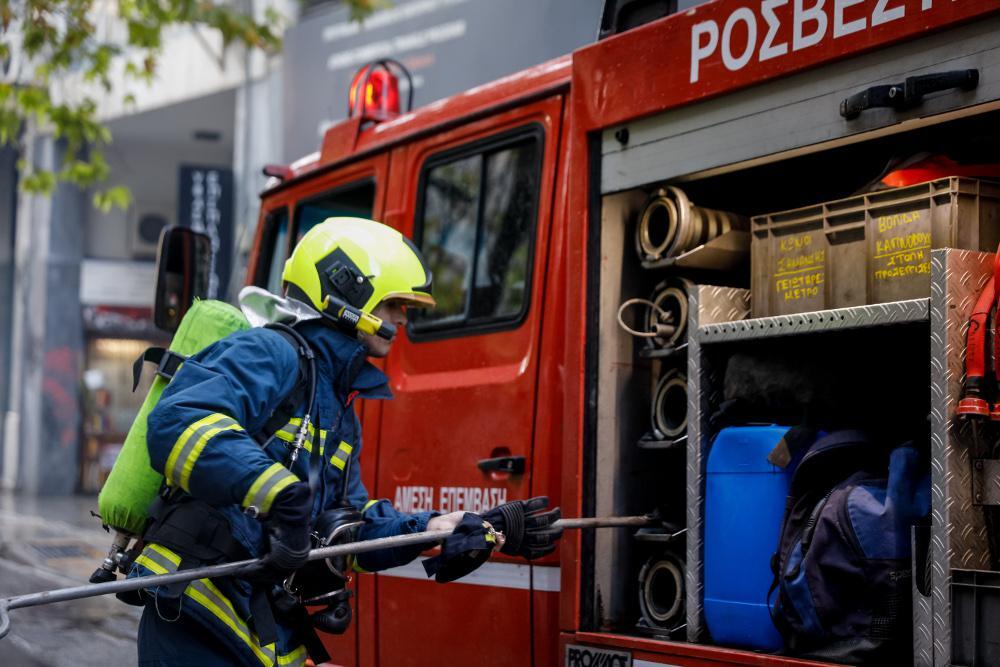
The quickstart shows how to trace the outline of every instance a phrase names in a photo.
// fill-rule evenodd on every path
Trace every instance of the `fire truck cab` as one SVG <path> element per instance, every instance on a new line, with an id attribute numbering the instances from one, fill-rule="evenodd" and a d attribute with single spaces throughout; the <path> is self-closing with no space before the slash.
<path id="1" fill-rule="evenodd" d="M 748 316 L 746 288 L 749 232 L 717 242 L 673 268 L 694 285 L 727 286 L 692 290 L 686 362 L 688 400 L 676 404 L 688 436 L 656 449 L 635 446 L 648 426 L 652 381 L 662 360 L 636 358 L 632 340 L 615 323 L 619 305 L 630 296 L 644 296 L 662 277 L 643 270 L 633 249 L 634 222 L 651 191 L 676 184 L 701 205 L 749 216 L 848 196 L 885 170 L 887 158 L 923 151 L 963 155 L 1000 147 L 1000 4 L 993 0 L 766 0 L 760 3 L 717 0 L 605 38 L 570 55 L 415 110 L 397 111 L 391 69 L 368 68 L 356 82 L 353 117 L 328 129 L 318 152 L 269 173 L 277 178 L 264 194 L 246 282 L 278 292 L 284 259 L 306 230 L 331 216 L 356 215 L 381 220 L 413 238 L 432 264 L 437 310 L 411 313 L 410 325 L 384 363 L 395 398 L 360 405 L 364 431 L 363 476 L 371 497 L 389 498 L 400 510 L 481 511 L 507 500 L 547 494 L 569 516 L 636 514 L 658 507 L 684 533 L 670 546 L 683 572 L 658 584 L 684 602 L 671 627 L 638 626 L 638 571 L 649 550 L 627 531 L 566 534 L 557 553 L 530 564 L 499 555 L 463 581 L 443 586 L 428 580 L 419 564 L 355 580 L 355 623 L 344 636 L 327 638 L 332 653 L 344 665 L 753 665 L 808 664 L 802 661 L 713 645 L 704 625 L 702 591 L 703 475 L 713 377 L 704 366 L 710 345 L 699 339 L 703 327 Z M 937 513 L 958 490 L 936 475 L 932 591 L 914 591 L 914 664 L 943 666 L 953 662 L 950 568 L 988 569 L 983 542 L 969 541 L 966 525 L 980 526 L 967 510 Z M 892 388 L 925 415 L 931 410 L 935 348 L 927 344 L 933 300 L 902 334 L 917 357 Z M 815 354 L 814 338 L 787 338 L 787 354 Z M 859 327 L 851 345 L 883 345 Z M 942 445 L 934 460 L 954 455 Z M 947 430 L 947 409 L 935 428 Z M 865 382 L 889 382 L 876 372 Z"/>

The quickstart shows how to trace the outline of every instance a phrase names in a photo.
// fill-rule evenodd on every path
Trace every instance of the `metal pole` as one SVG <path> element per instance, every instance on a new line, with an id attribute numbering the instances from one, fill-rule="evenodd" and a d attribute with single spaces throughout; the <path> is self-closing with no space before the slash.
<path id="1" fill-rule="evenodd" d="M 8 610 L 138 590 L 173 583 L 218 577 L 248 575 L 262 568 L 264 559 L 249 559 L 242 561 L 191 569 L 169 574 L 134 578 L 98 584 L 90 584 L 0 599 L 0 640 L 9 632 L 10 624 Z M 309 561 L 370 552 L 390 548 L 435 543 L 448 537 L 452 531 L 440 530 L 404 535 L 387 537 L 315 549 L 308 556 Z M 553 523 L 553 528 L 574 529 L 628 527 L 642 527 L 657 523 L 648 516 L 562 519 Z"/>

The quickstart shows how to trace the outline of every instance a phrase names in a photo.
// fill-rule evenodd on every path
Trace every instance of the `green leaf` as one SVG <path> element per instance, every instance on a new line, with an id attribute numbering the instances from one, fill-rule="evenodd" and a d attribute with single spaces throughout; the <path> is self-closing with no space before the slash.
<path id="1" fill-rule="evenodd" d="M 164 33 L 186 25 L 216 32 L 226 48 L 232 44 L 274 53 L 280 49 L 285 20 L 271 6 L 265 9 L 262 21 L 244 12 L 244 4 L 223 0 L 120 0 L 99 5 L 102 11 L 116 12 L 118 24 L 125 27 L 123 44 L 102 42 L 95 24 L 97 0 L 0 0 L 0 59 L 8 57 L 12 48 L 6 35 L 20 34 L 20 50 L 34 62 L 29 81 L 16 86 L 0 83 L 0 143 L 15 145 L 21 140 L 24 126 L 31 122 L 65 143 L 65 159 L 55 172 L 20 165 L 24 191 L 47 195 L 60 181 L 84 187 L 100 186 L 109 178 L 110 168 L 99 149 L 112 141 L 110 130 L 97 118 L 97 101 L 86 97 L 54 102 L 50 86 L 67 81 L 67 76 L 81 76 L 97 94 L 121 96 L 125 107 L 135 107 L 137 98 L 130 92 L 117 90 L 115 72 L 124 70 L 125 78 L 153 83 L 163 51 Z M 95 207 L 127 207 L 132 199 L 127 189 L 120 186 L 98 190 L 94 195 Z M 387 0 L 346 0 L 360 17 L 385 4 Z"/>
<path id="2" fill-rule="evenodd" d="M 43 170 L 37 170 L 27 176 L 21 181 L 23 189 L 28 193 L 49 195 L 54 190 L 56 183 L 56 177 L 51 171 Z"/>
<path id="3" fill-rule="evenodd" d="M 125 186 L 116 186 L 107 189 L 95 192 L 93 196 L 93 205 L 101 211 L 106 213 L 116 207 L 125 211 L 131 205 L 132 199 L 131 192 Z"/>

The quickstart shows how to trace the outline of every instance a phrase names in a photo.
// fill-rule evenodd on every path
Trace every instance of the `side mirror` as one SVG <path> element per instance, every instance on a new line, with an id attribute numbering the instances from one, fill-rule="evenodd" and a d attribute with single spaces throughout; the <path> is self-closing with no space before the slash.
<path id="1" fill-rule="evenodd" d="M 165 228 L 161 234 L 157 262 L 157 276 L 154 315 L 154 323 L 158 328 L 171 332 L 176 331 L 182 319 L 196 298 L 203 298 L 207 295 L 211 272 L 211 241 L 209 236 L 186 227 L 171 226 Z"/>

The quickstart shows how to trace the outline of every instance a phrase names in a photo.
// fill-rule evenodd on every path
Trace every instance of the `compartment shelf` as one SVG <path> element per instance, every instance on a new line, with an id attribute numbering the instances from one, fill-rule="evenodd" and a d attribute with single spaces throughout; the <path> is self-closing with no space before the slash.
<path id="1" fill-rule="evenodd" d="M 706 325 L 698 328 L 697 335 L 702 344 L 767 338 L 852 329 L 857 329 L 929 321 L 930 313 L 930 298 L 916 299 L 872 305 L 751 319 Z"/>

